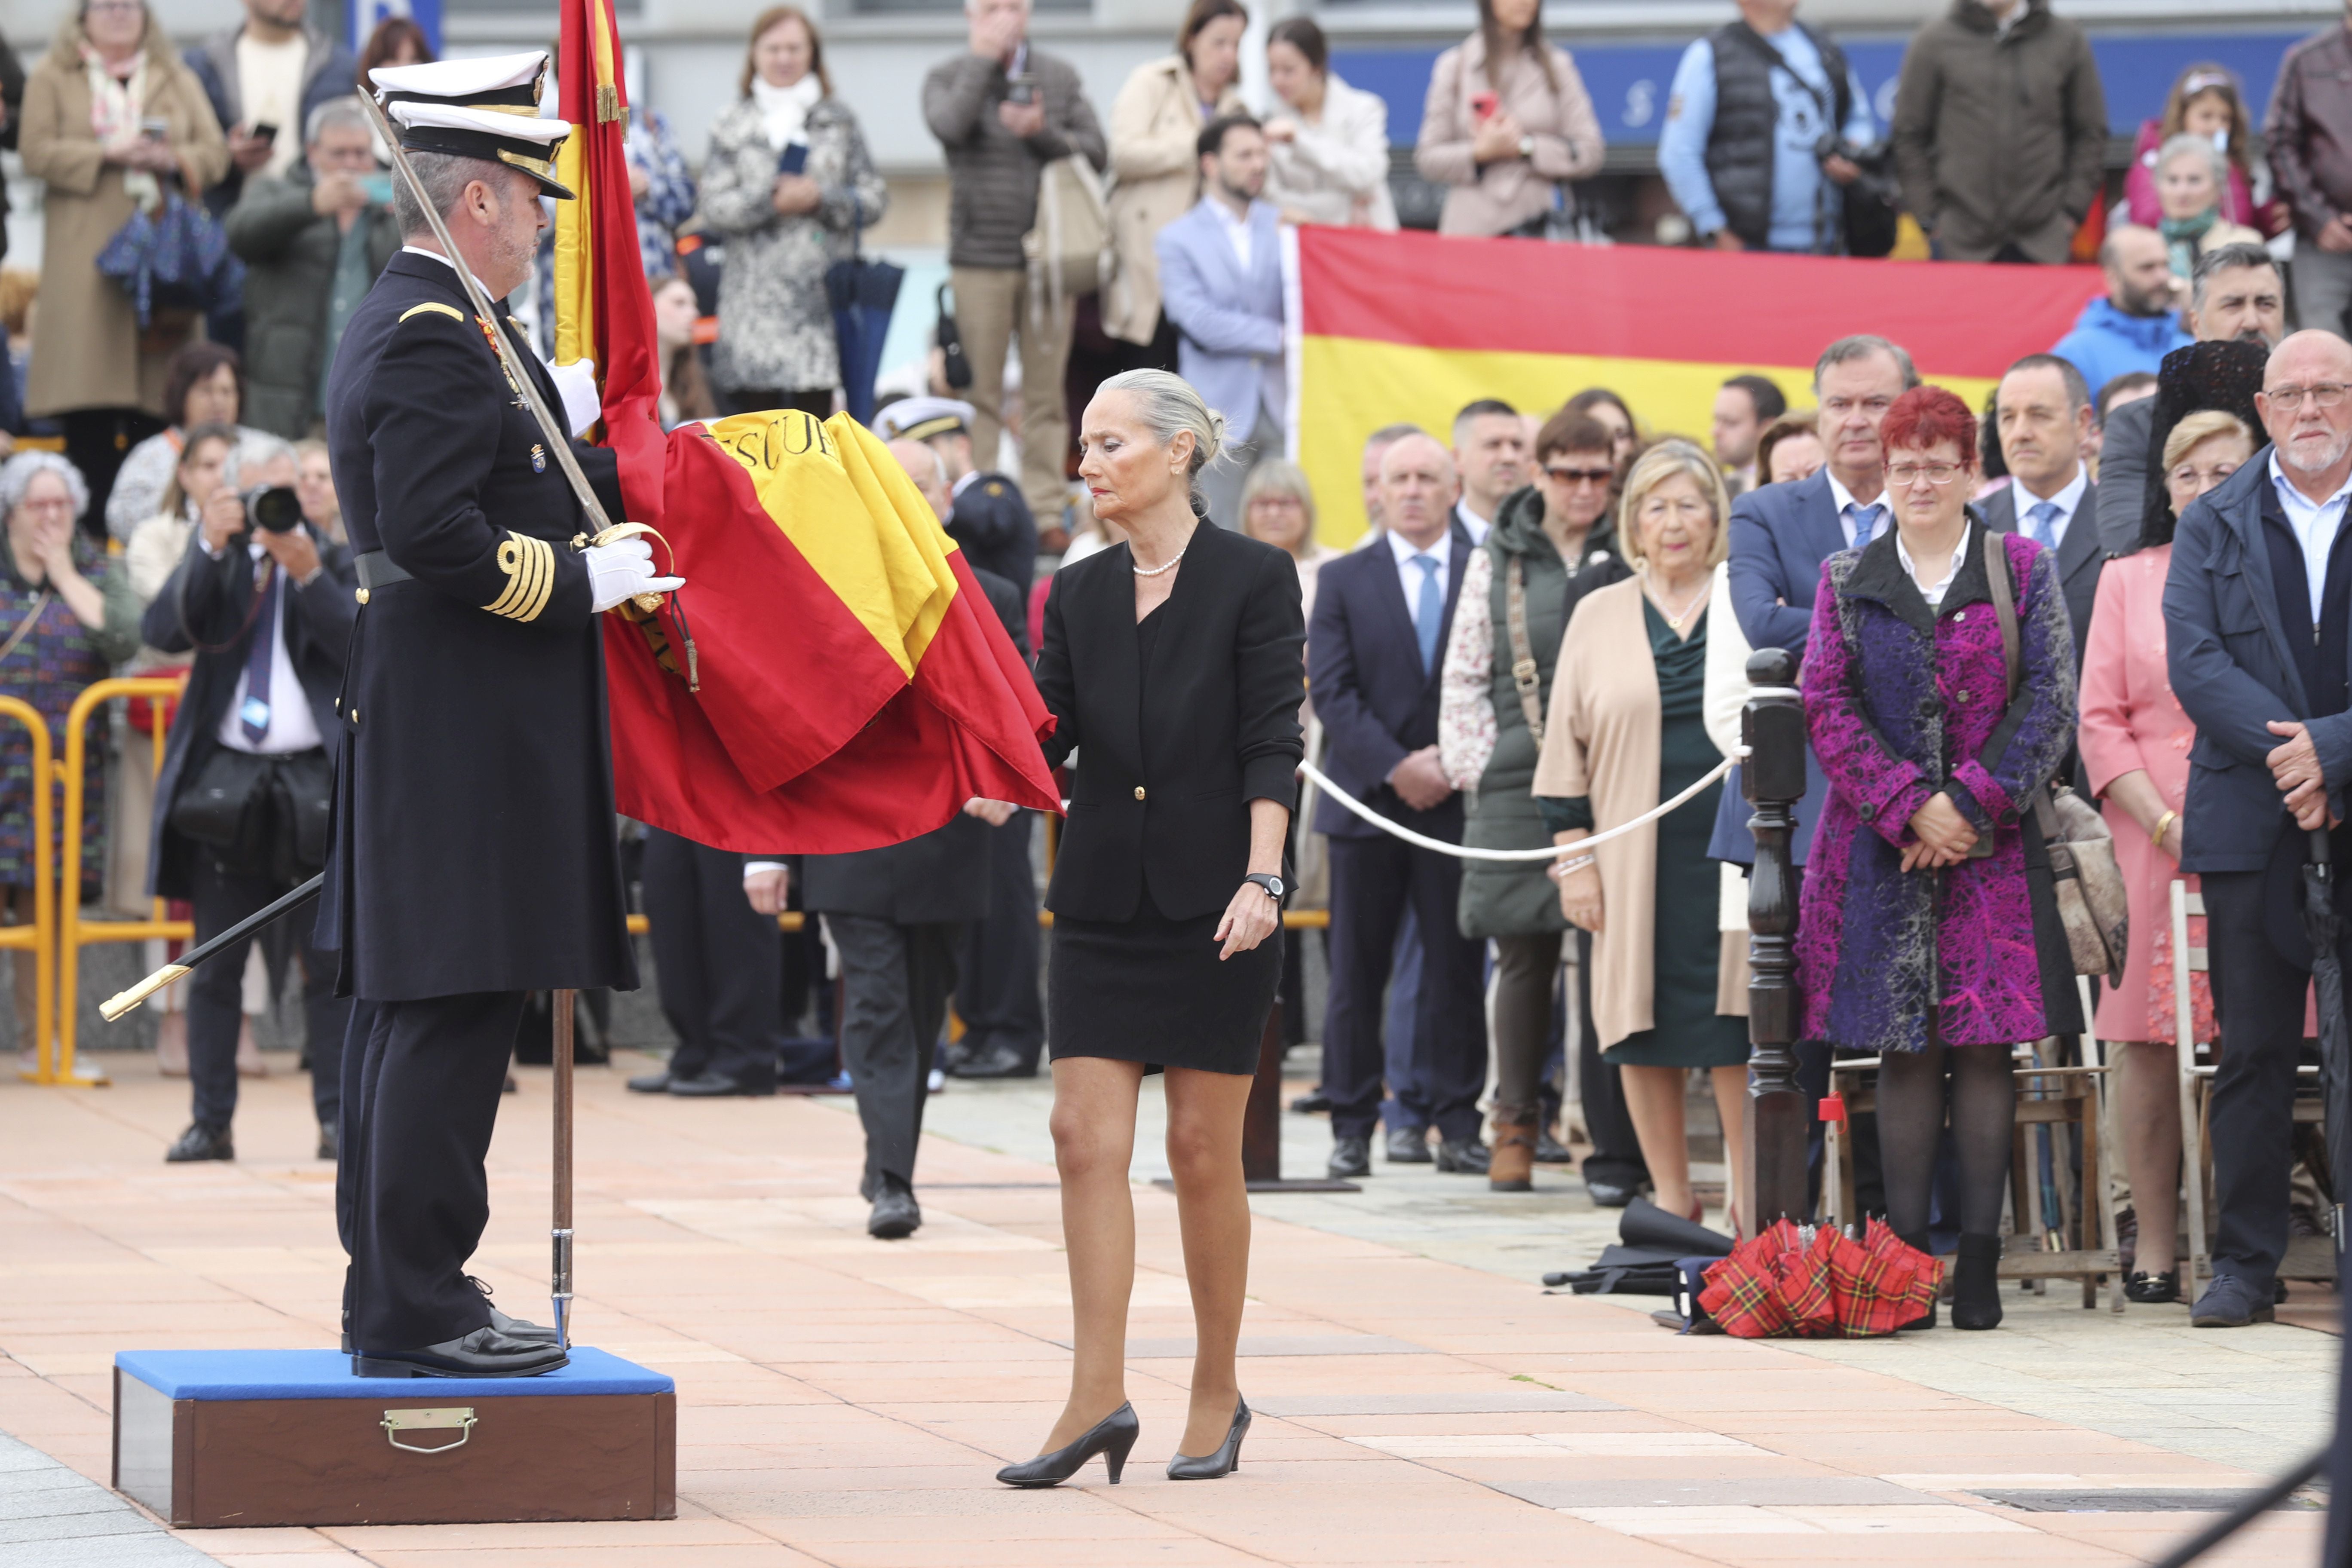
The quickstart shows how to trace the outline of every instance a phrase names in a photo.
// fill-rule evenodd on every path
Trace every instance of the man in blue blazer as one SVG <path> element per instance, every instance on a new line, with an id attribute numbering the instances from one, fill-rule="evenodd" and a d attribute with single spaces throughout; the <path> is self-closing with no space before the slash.
<path id="1" fill-rule="evenodd" d="M 1813 380 L 1825 466 L 1805 479 L 1759 487 L 1735 499 L 1729 519 L 1728 589 L 1735 616 L 1751 647 L 1780 647 L 1803 658 L 1823 561 L 1838 552 L 1867 542 L 1894 523 L 1885 489 L 1881 425 L 1893 401 L 1919 382 L 1908 353 L 1884 338 L 1866 334 L 1836 339 L 1820 354 Z M 1745 866 L 1754 862 L 1751 814 L 1736 767 L 1722 795 L 1708 852 L 1713 858 Z M 1790 844 L 1793 863 L 1801 868 L 1827 793 L 1826 778 L 1808 747 L 1806 789 Z M 1800 1079 L 1811 1100 L 1827 1095 L 1830 1052 L 1826 1045 L 1799 1045 Z M 1856 1142 L 1866 1183 L 1875 1158 L 1875 1141 L 1864 1135 Z M 1811 1141 L 1813 1157 L 1821 1153 L 1821 1129 L 1816 1122 Z"/>
<path id="2" fill-rule="evenodd" d="M 1381 816 L 1432 838 L 1458 844 L 1463 833 L 1463 806 L 1436 760 L 1442 659 L 1472 542 L 1452 511 L 1457 483 L 1449 452 L 1433 437 L 1417 432 L 1392 444 L 1381 458 L 1381 488 L 1385 535 L 1373 544 L 1325 563 L 1308 634 L 1308 682 L 1327 738 L 1326 769 L 1336 785 Z M 1396 838 L 1326 797 L 1313 825 L 1330 837 L 1330 978 L 1322 1087 L 1331 1104 L 1334 1177 L 1369 1174 L 1369 1141 L 1382 1107 L 1381 1008 L 1404 908 L 1414 909 L 1424 953 L 1413 1030 L 1419 1084 L 1397 1084 L 1389 1113 L 1391 1160 L 1424 1158 L 1428 1128 L 1439 1131 L 1439 1170 L 1484 1174 L 1490 1156 L 1477 1137 L 1487 1061 L 1482 971 L 1484 944 L 1461 937 L 1456 919 L 1462 862 Z"/>
<path id="3" fill-rule="evenodd" d="M 2292 1112 L 2312 949 L 2300 923 L 2300 867 L 2323 846 L 2339 868 L 2352 867 L 2352 830 L 2327 826 L 2344 816 L 2352 756 L 2352 533 L 2343 527 L 2352 480 L 2352 346 L 2327 331 L 2290 335 L 2270 356 L 2257 405 L 2273 444 L 2186 510 L 2179 524 L 2164 598 L 2169 683 L 2195 726 L 2179 868 L 2202 877 L 2212 986 L 2229 1029 L 2212 1090 L 2210 1123 L 2219 1214 L 2211 1283 L 2191 1310 L 2195 1326 L 2231 1327 L 2272 1319 L 2274 1280 L 2289 1234 Z M 2352 941 L 2344 941 L 2338 956 L 2352 965 Z"/>
<path id="4" fill-rule="evenodd" d="M 1179 372 L 1225 420 L 1224 445 L 1229 457 L 1201 474 L 1198 483 L 1214 521 L 1229 530 L 1241 528 L 1240 493 L 1249 471 L 1262 457 L 1284 450 L 1282 421 L 1287 400 L 1279 228 L 1276 208 L 1259 200 L 1267 165 L 1266 141 L 1256 121 L 1243 112 L 1219 116 L 1202 130 L 1196 144 L 1203 196 L 1193 208 L 1160 230 L 1155 240 L 1164 312 L 1180 331 Z"/>

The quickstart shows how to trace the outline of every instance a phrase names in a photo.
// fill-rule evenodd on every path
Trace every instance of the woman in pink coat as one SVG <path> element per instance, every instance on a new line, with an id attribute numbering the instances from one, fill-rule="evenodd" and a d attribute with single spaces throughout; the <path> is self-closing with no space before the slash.
<path id="1" fill-rule="evenodd" d="M 2194 499 L 2217 486 L 2252 458 L 2256 446 L 2249 427 L 2234 415 L 2208 409 L 2188 415 L 2168 433 L 2162 454 L 2170 512 L 2151 521 L 2140 552 L 2111 561 L 2101 574 L 2081 675 L 2079 743 L 2092 790 L 2101 799 L 2128 894 L 2129 942 L 2121 984 L 2104 989 L 2094 1033 L 2115 1048 L 2124 1156 L 2137 1217 L 2137 1254 L 2125 1292 L 2136 1303 L 2179 1300 L 2176 1248 L 2180 1129 L 2170 949 L 2169 883 L 2179 876 L 2184 800 L 2195 730 L 2168 687 L 2162 599 L 2176 519 Z M 2197 976 L 2192 1002 L 2199 1037 L 2212 1038 L 2210 998 L 2203 976 Z"/>

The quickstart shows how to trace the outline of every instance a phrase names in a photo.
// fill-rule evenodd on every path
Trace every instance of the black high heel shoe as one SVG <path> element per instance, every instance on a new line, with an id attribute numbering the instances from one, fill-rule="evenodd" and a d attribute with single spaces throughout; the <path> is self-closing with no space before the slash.
<path id="1" fill-rule="evenodd" d="M 996 1479 L 1014 1488 L 1032 1489 L 1053 1487 L 1067 1480 L 1097 1453 L 1105 1456 L 1110 1485 L 1118 1485 L 1124 1464 L 1139 1435 L 1139 1424 L 1130 1404 L 1123 1405 L 1065 1447 L 998 1470 Z"/>
<path id="2" fill-rule="evenodd" d="M 1237 1399 L 1235 1413 L 1226 1438 L 1214 1452 L 1207 1456 L 1192 1457 L 1179 1454 L 1171 1458 L 1167 1468 L 1167 1477 L 1171 1480 L 1219 1479 L 1237 1470 L 1241 1445 L 1253 1419 L 1245 1402 Z"/>

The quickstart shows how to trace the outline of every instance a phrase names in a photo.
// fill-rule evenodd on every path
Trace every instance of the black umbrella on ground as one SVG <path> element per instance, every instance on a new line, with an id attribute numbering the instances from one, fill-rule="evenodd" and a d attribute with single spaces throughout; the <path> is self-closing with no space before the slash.
<path id="1" fill-rule="evenodd" d="M 2325 827 L 2308 832 L 2309 857 L 2303 869 L 2305 894 L 2303 921 L 2312 944 L 2326 1139 L 2338 1264 L 2345 1252 L 2347 1199 L 2352 1196 L 2352 1026 L 2347 1026 L 2344 976 L 2338 948 L 2345 922 L 2337 910 L 2330 835 Z"/>

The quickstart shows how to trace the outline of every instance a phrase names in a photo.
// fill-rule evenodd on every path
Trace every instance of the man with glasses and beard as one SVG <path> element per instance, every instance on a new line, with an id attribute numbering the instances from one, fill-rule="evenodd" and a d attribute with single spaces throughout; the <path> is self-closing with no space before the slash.
<path id="1" fill-rule="evenodd" d="M 2269 357 L 2256 405 L 2272 445 L 2188 509 L 2180 521 L 2163 601 L 2170 685 L 2198 731 L 2190 756 L 2180 869 L 2202 877 L 2215 1003 L 2229 1021 L 2229 1041 L 2213 1084 L 2210 1113 L 2219 1217 L 2211 1283 L 2191 1310 L 2196 1327 L 2234 1327 L 2272 1319 L 2275 1276 L 2289 1237 L 2292 1112 L 2312 953 L 2298 910 L 2299 871 L 2321 831 L 2337 865 L 2352 864 L 2352 831 L 2341 826 L 2352 762 L 2352 542 L 2343 524 L 2352 491 L 2352 344 L 2315 330 L 2289 336 Z"/>

